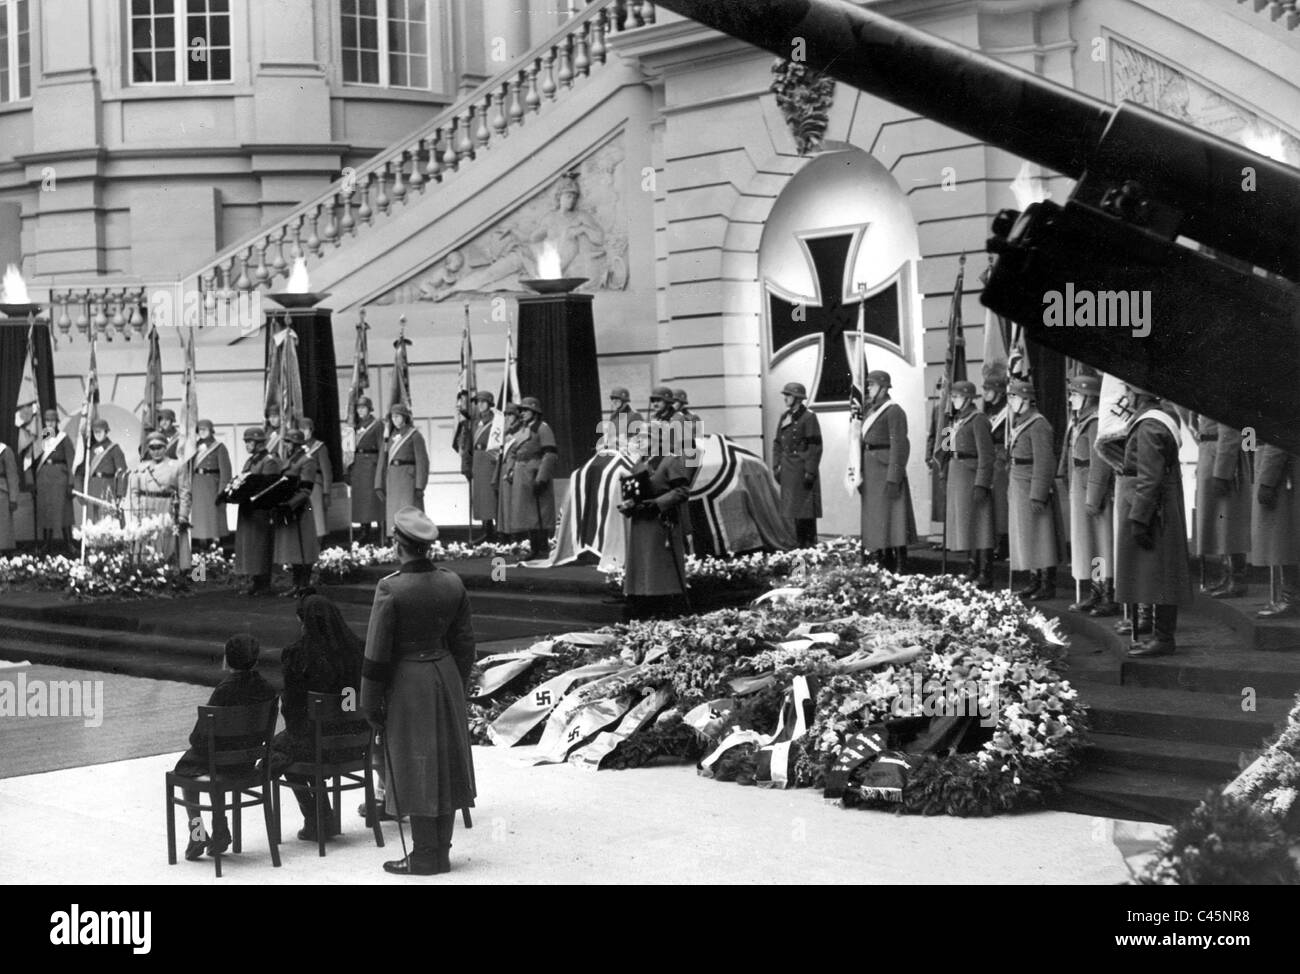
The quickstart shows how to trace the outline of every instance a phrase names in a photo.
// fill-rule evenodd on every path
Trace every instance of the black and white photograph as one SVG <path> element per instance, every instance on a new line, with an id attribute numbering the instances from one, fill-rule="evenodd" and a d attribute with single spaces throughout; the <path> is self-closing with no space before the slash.
<path id="1" fill-rule="evenodd" d="M 1300 885 L 1300 4 L 1275 0 L 0 0 L 0 884 L 45 886 L 38 941 L 147 947 L 148 931 L 76 896 L 81 887 L 815 886 L 1090 887 L 1110 904 L 1079 950 L 1251 947 L 1253 914 L 1220 895 L 1125 892 L 1125 888 Z M 1046 909 L 1040 892 L 1022 889 L 1006 903 Z"/>

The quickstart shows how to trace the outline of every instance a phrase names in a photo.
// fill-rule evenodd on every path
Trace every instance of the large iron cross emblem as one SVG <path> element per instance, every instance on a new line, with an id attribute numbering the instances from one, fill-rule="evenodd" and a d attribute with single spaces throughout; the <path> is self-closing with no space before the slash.
<path id="1" fill-rule="evenodd" d="M 788 294 L 781 294 L 768 282 L 770 334 L 773 364 L 815 335 L 820 347 L 819 365 L 810 404 L 828 405 L 848 403 L 851 390 L 851 377 L 848 354 L 848 336 L 856 332 L 858 308 L 862 301 L 855 293 L 850 257 L 855 235 L 852 231 L 824 236 L 798 238 L 816 279 L 817 293 L 807 300 Z M 901 345 L 897 286 L 896 280 L 864 300 L 864 331 L 895 347 Z"/>

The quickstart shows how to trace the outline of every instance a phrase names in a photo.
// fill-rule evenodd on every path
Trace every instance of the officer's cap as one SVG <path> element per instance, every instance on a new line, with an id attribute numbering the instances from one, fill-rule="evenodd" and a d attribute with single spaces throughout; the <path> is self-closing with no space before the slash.
<path id="1" fill-rule="evenodd" d="M 788 395 L 803 399 L 807 399 L 807 392 L 806 388 L 802 383 L 796 382 L 789 382 L 784 387 L 782 391 L 782 395 Z"/>
<path id="2" fill-rule="evenodd" d="M 168 439 L 165 435 L 155 432 L 148 435 L 146 441 L 146 445 L 150 447 L 157 446 L 165 447 L 168 443 Z"/>
<path id="3" fill-rule="evenodd" d="M 395 533 L 400 537 L 412 543 L 424 545 L 430 544 L 438 538 L 439 532 L 436 525 L 423 510 L 411 504 L 398 510 L 394 516 Z"/>
<path id="4" fill-rule="evenodd" d="M 264 442 L 268 439 L 264 429 L 260 427 L 250 427 L 245 429 L 243 436 L 244 441 L 249 441 Z"/>

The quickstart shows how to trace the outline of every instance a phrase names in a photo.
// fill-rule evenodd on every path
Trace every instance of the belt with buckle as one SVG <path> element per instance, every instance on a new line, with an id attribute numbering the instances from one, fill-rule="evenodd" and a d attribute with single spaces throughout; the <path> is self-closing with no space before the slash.
<path id="1" fill-rule="evenodd" d="M 414 466 L 416 461 L 409 460 L 393 460 L 389 461 L 389 466 Z"/>
<path id="2" fill-rule="evenodd" d="M 866 449 L 870 451 L 889 449 L 891 444 L 885 443 L 887 444 L 867 444 Z"/>
<path id="3" fill-rule="evenodd" d="M 1077 468 L 1088 467 L 1091 461 L 1088 459 L 1084 459 L 1072 458 L 1073 466 Z"/>
<path id="4" fill-rule="evenodd" d="M 1034 462 L 1033 458 L 1024 458 L 1012 457 L 1011 462 L 1015 465 L 1030 465 Z"/>
<path id="5" fill-rule="evenodd" d="M 978 459 L 978 453 L 959 452 L 954 455 L 958 459 Z"/>

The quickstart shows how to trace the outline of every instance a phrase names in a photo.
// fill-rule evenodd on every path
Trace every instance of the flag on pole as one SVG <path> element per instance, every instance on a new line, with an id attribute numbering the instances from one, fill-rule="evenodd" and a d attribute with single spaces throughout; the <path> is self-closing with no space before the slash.
<path id="1" fill-rule="evenodd" d="M 348 395 L 347 414 L 344 420 L 345 426 L 350 427 L 355 418 L 357 402 L 369 389 L 368 368 L 368 342 L 367 333 L 370 327 L 365 320 L 365 310 L 361 309 L 359 313 L 354 350 L 353 370 Z"/>
<path id="2" fill-rule="evenodd" d="M 93 328 L 89 335 L 90 345 L 89 365 L 85 385 L 85 394 L 81 411 L 79 433 L 74 464 L 74 468 L 81 466 L 89 454 L 92 437 L 91 426 L 97 418 L 100 393 L 97 372 L 96 340 Z M 88 493 L 88 485 L 83 485 L 82 490 Z M 86 477 L 88 479 L 90 472 L 87 464 Z"/>
<path id="3" fill-rule="evenodd" d="M 463 476 L 471 476 L 473 460 L 472 413 L 472 401 L 476 393 L 476 381 L 469 322 L 469 304 L 465 303 L 465 316 L 460 353 L 460 366 L 457 393 L 457 424 L 453 439 L 453 447 L 460 455 Z M 464 395 L 464 406 L 459 405 Z"/>
<path id="4" fill-rule="evenodd" d="M 519 401 L 519 383 L 509 321 L 507 322 L 503 377 L 497 402 L 497 408 L 490 431 L 487 445 L 487 449 L 501 449 L 504 444 L 506 422 L 505 407 L 507 403 Z"/>
<path id="5" fill-rule="evenodd" d="M 150 322 L 148 340 L 149 344 L 146 368 L 144 396 L 142 407 L 142 424 L 145 432 L 156 430 L 158 425 L 157 416 L 163 398 L 161 358 L 159 340 L 156 323 Z"/>
<path id="6" fill-rule="evenodd" d="M 851 494 L 855 494 L 862 483 L 860 446 L 862 419 L 865 413 L 867 364 L 864 315 L 865 311 L 866 285 L 859 285 L 859 300 L 856 332 L 851 336 L 845 336 L 850 340 L 849 357 L 851 385 L 850 396 L 850 425 L 845 477 L 845 488 Z"/>
<path id="7" fill-rule="evenodd" d="M 1093 449 L 1118 473 L 1122 473 L 1125 446 L 1129 429 L 1136 416 L 1132 391 L 1128 384 L 1113 375 L 1102 373 L 1098 410 L 1098 421 Z"/>
<path id="8" fill-rule="evenodd" d="M 962 309 L 966 255 L 962 253 L 959 260 L 959 265 L 953 293 L 948 324 L 948 338 L 944 377 L 945 381 L 940 413 L 941 421 L 946 422 L 950 410 L 952 387 L 956 381 L 963 381 L 967 379 L 967 371 Z M 947 449 L 947 444 L 940 443 L 940 449 Z"/>
<path id="9" fill-rule="evenodd" d="M 296 427 L 303 400 L 297 350 L 297 335 L 293 330 L 286 315 L 283 320 L 283 327 L 272 335 L 272 343 L 267 372 L 267 396 L 265 406 L 278 406 L 281 422 L 281 434 L 278 444 L 278 452 L 281 459 L 286 458 L 289 451 L 289 445 L 284 433 Z"/>
<path id="10" fill-rule="evenodd" d="M 35 340 L 34 325 L 30 323 L 17 402 L 17 410 L 14 421 L 17 428 L 17 452 L 24 470 L 30 470 L 34 462 L 35 447 L 40 443 L 40 431 L 41 413 L 35 366 Z"/>
<path id="11" fill-rule="evenodd" d="M 197 426 L 199 419 L 195 357 L 195 343 L 194 328 L 191 324 L 188 329 L 188 340 L 183 336 L 181 340 L 184 352 L 183 396 L 179 426 L 180 442 L 177 449 L 177 458 L 182 462 L 187 461 L 195 455 L 198 441 Z"/>
<path id="12" fill-rule="evenodd" d="M 400 316 L 399 321 L 399 337 L 394 343 L 395 352 L 393 381 L 389 399 L 389 407 L 400 403 L 409 409 L 411 404 L 409 364 L 406 349 L 412 342 L 405 337 L 405 316 Z"/>

